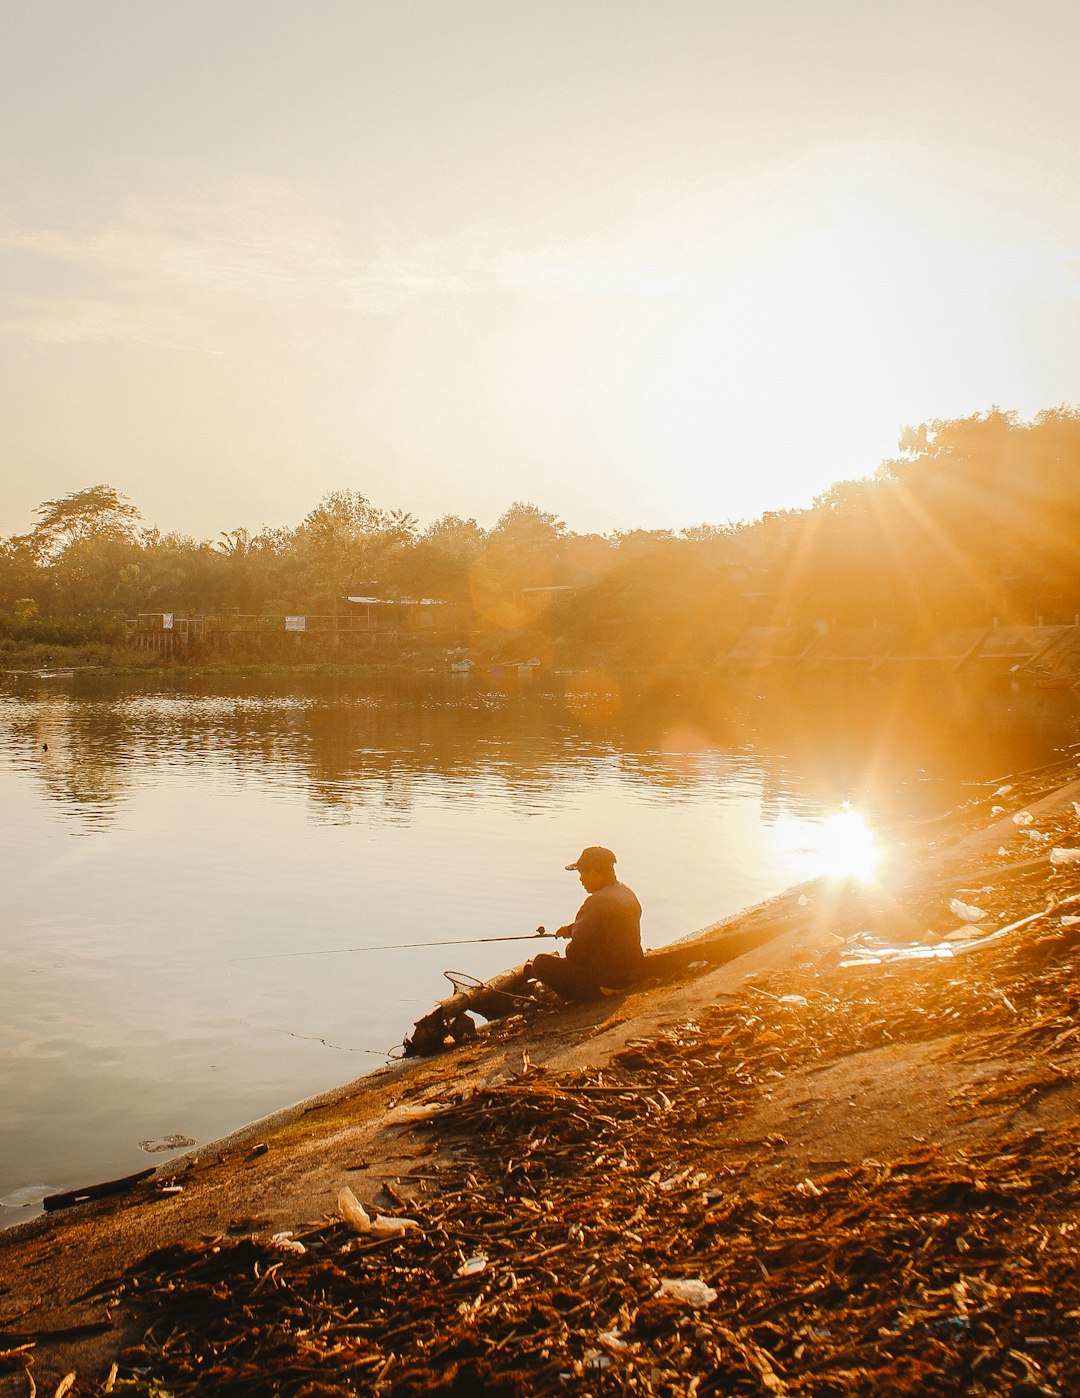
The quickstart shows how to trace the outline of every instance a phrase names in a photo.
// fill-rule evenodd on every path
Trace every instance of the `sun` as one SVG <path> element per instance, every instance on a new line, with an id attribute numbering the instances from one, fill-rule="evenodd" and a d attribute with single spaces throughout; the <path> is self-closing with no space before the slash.
<path id="1" fill-rule="evenodd" d="M 777 820 L 776 830 L 781 856 L 789 862 L 792 876 L 802 879 L 823 878 L 838 881 L 870 882 L 878 875 L 884 856 L 884 852 L 873 830 L 861 812 L 844 803 L 840 808 L 816 820 L 790 817 Z"/>
<path id="2" fill-rule="evenodd" d="M 822 821 L 811 839 L 811 854 L 821 876 L 837 880 L 852 879 L 866 883 L 875 876 L 882 860 L 883 852 L 862 814 L 846 805 Z"/>

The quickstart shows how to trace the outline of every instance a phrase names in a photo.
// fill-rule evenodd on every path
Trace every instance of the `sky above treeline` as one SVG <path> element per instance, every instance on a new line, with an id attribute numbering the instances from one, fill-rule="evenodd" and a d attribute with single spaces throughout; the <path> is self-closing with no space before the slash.
<path id="1" fill-rule="evenodd" d="M 835 480 L 863 476 L 895 451 L 900 426 L 1002 406 L 1023 414 L 1080 401 L 1080 82 L 1080 7 L 1072 0 L 386 0 L 0 0 L 0 452 L 0 535 L 26 530 L 37 503 L 104 480 L 130 497 L 150 523 L 204 537 L 238 526 L 295 525 L 326 491 L 348 487 L 427 522 L 450 511 L 491 525 L 512 500 L 533 501 L 580 531 L 718 523 L 809 502 Z"/>

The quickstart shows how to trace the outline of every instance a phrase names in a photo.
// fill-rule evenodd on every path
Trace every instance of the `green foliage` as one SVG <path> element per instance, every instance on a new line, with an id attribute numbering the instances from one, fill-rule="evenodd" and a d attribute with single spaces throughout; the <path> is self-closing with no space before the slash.
<path id="1" fill-rule="evenodd" d="M 898 454 L 865 480 L 837 482 L 807 510 L 770 511 L 748 524 L 698 524 L 681 530 L 625 530 L 606 536 L 573 534 L 561 519 L 528 502 L 514 502 L 488 532 L 474 520 L 446 514 L 422 531 L 408 512 L 378 508 L 358 490 L 329 492 L 295 529 L 230 529 L 209 542 L 140 527 L 137 509 L 109 486 L 98 485 L 40 505 L 31 532 L 0 541 L 0 638 L 8 645 L 112 645 L 127 618 L 142 612 L 261 615 L 295 612 L 315 616 L 348 612 L 350 594 L 454 601 L 477 649 L 577 663 L 694 663 L 710 657 L 746 626 L 886 625 L 931 635 L 949 625 L 1068 620 L 1080 610 L 1080 410 L 1046 410 L 1029 423 L 996 408 L 984 414 L 904 429 Z"/>
<path id="2" fill-rule="evenodd" d="M 102 484 L 75 492 L 56 500 L 45 501 L 36 509 L 37 522 L 28 537 L 32 549 L 39 558 L 55 557 L 73 546 L 91 541 L 100 543 L 106 540 L 130 540 L 140 518 L 138 510 L 123 496 L 112 487 Z"/>
<path id="3" fill-rule="evenodd" d="M 451 559 L 469 561 L 480 552 L 486 537 L 485 532 L 473 517 L 466 520 L 452 514 L 446 514 L 432 523 L 420 538 L 420 542 L 444 554 Z"/>
<path id="4" fill-rule="evenodd" d="M 567 529 L 564 523 L 554 515 L 543 511 L 532 503 L 514 502 L 499 519 L 488 542 L 498 542 L 539 551 L 549 547 L 566 536 Z"/>
<path id="5" fill-rule="evenodd" d="M 123 617 L 117 612 L 96 612 L 87 616 L 46 618 L 18 606 L 12 612 L 0 610 L 0 636 L 22 645 L 63 646 L 79 646 L 89 643 L 115 645 L 125 643 L 127 634 Z"/>

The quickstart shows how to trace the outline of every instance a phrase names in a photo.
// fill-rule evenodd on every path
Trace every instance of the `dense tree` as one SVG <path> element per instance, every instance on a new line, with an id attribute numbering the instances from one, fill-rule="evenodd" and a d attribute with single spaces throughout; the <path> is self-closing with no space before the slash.
<path id="1" fill-rule="evenodd" d="M 469 573 L 484 545 L 486 533 L 474 518 L 464 519 L 448 513 L 436 520 L 415 541 L 409 561 L 416 595 L 446 599 L 458 603 L 466 603 L 469 593 Z"/>
<path id="2" fill-rule="evenodd" d="M 470 601 L 478 616 L 497 634 L 531 628 L 559 595 L 552 590 L 564 583 L 562 567 L 563 547 L 569 533 L 563 521 L 530 503 L 514 502 L 505 512 L 485 539 L 483 547 L 469 571 Z"/>
<path id="3" fill-rule="evenodd" d="M 961 419 L 929 422 L 901 433 L 899 453 L 868 479 L 836 483 L 807 510 L 770 511 L 748 524 L 700 524 L 681 530 L 625 530 L 606 536 L 573 534 L 561 519 L 531 503 L 514 501 L 488 532 L 474 520 L 447 514 L 423 530 L 406 511 L 380 509 L 356 489 L 328 493 L 293 530 L 227 530 L 211 543 L 141 527 L 137 509 L 109 485 L 94 486 L 41 504 L 30 532 L 0 542 L 0 630 L 55 625 L 63 618 L 160 610 L 218 613 L 341 612 L 347 595 L 442 598 L 465 607 L 467 624 L 491 649 L 535 652 L 556 644 L 614 659 L 658 657 L 691 661 L 722 648 L 744 626 L 888 625 L 931 635 L 950 625 L 982 625 L 994 620 L 1071 620 L 1080 605 L 1080 411 L 1059 407 L 1026 423 L 999 409 Z"/>
<path id="4" fill-rule="evenodd" d="M 110 486 L 102 484 L 75 492 L 56 500 L 45 501 L 36 509 L 37 522 L 26 539 L 32 550 L 39 559 L 53 558 L 74 546 L 89 541 L 120 540 L 129 541 L 134 538 L 140 516 L 138 511 L 126 498 Z"/>

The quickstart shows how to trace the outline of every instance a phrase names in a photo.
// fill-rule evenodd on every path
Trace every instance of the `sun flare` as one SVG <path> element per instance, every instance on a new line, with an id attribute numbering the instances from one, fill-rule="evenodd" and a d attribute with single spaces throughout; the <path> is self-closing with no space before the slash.
<path id="1" fill-rule="evenodd" d="M 820 878 L 869 882 L 879 873 L 884 853 L 873 831 L 862 814 L 845 803 L 840 809 L 813 823 L 797 820 L 778 822 L 777 835 L 798 876 L 805 878 Z"/>
<path id="2" fill-rule="evenodd" d="M 835 879 L 854 879 L 865 882 L 873 878 L 881 862 L 883 853 L 873 833 L 859 812 L 848 807 L 828 816 L 819 827 L 814 853 L 823 876 Z"/>

